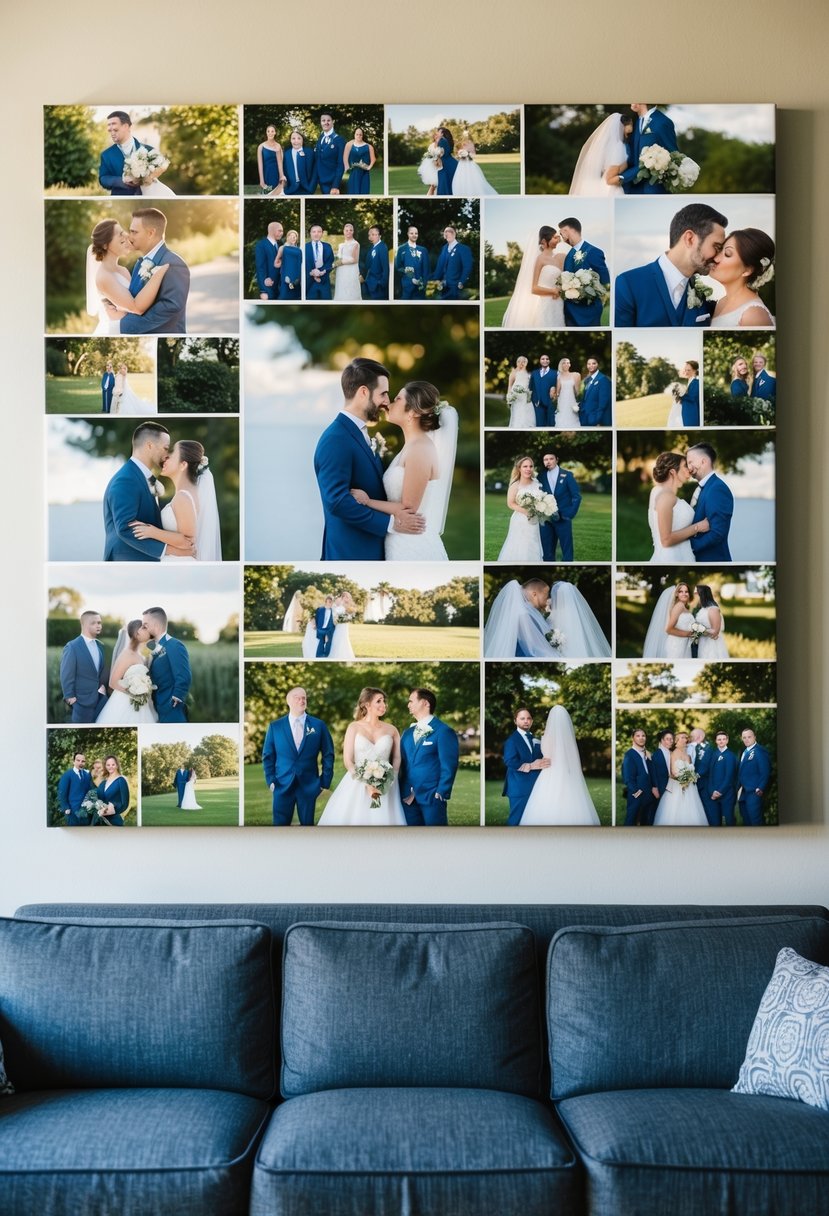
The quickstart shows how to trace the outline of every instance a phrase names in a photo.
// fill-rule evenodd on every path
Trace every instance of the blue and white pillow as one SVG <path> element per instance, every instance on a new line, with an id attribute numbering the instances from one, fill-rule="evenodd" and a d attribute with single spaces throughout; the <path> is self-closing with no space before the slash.
<path id="1" fill-rule="evenodd" d="M 829 1112 L 829 968 L 804 959 L 788 946 L 778 953 L 774 972 L 761 1001 L 748 1042 L 746 1054 L 733 1093 L 786 1096 Z"/>
<path id="2" fill-rule="evenodd" d="M 9 1080 L 5 1070 L 3 1048 L 0 1041 L 0 1096 L 2 1096 L 14 1094 L 15 1091 L 13 1086 Z"/>

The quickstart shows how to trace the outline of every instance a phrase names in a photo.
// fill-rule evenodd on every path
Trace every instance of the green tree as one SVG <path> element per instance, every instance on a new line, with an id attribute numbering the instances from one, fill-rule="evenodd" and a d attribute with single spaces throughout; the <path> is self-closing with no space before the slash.
<path id="1" fill-rule="evenodd" d="M 682 700 L 686 694 L 674 672 L 673 664 L 669 662 L 662 663 L 642 663 L 631 667 L 628 675 L 617 679 L 616 686 L 617 698 L 620 703 L 642 704 L 651 703 L 667 703 Z"/>
<path id="2" fill-rule="evenodd" d="M 90 107 L 77 105 L 44 106 L 44 125 L 43 134 L 45 187 L 80 187 L 94 184 L 97 167 L 96 131 Z"/>
<path id="3" fill-rule="evenodd" d="M 742 703 L 774 703 L 777 698 L 776 682 L 777 678 L 776 664 L 760 663 L 723 663 L 704 664 L 695 680 L 695 687 L 709 703 L 719 704 Z"/>
<path id="4" fill-rule="evenodd" d="M 219 734 L 213 734 L 204 737 L 193 750 L 193 760 L 203 759 L 207 771 L 197 775 L 212 777 L 234 776 L 238 775 L 239 767 L 239 755 L 237 743 L 225 735 Z"/>
<path id="5" fill-rule="evenodd" d="M 59 615 L 72 618 L 77 621 L 81 612 L 84 608 L 85 598 L 77 589 L 66 586 L 49 587 L 48 594 L 48 615 Z"/>
<path id="6" fill-rule="evenodd" d="M 644 375 L 646 360 L 638 352 L 636 348 L 632 343 L 625 341 L 619 341 L 616 348 L 616 393 L 617 399 L 623 400 L 636 398 L 644 395 Z"/>
<path id="7" fill-rule="evenodd" d="M 162 179 L 179 195 L 232 194 L 238 193 L 238 167 L 239 147 L 237 106 L 232 105 L 173 105 L 162 108 L 147 120 L 157 124 L 161 133 L 161 146 L 171 162 Z"/>
<path id="8" fill-rule="evenodd" d="M 171 792 L 174 788 L 174 775 L 180 765 L 191 766 L 192 754 L 190 746 L 182 741 L 166 744 L 155 744 L 142 748 L 142 794 L 148 796 Z"/>

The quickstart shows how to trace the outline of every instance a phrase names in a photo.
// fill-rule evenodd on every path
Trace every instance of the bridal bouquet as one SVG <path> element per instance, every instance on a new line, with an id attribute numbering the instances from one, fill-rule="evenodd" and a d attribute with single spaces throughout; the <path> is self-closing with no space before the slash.
<path id="1" fill-rule="evenodd" d="M 149 176 L 165 169 L 169 166 L 169 159 L 155 149 L 139 148 L 124 158 L 123 180 L 132 179 L 142 184 Z"/>
<path id="2" fill-rule="evenodd" d="M 156 687 L 152 682 L 147 668 L 141 662 L 130 666 L 125 672 L 121 680 L 124 690 L 128 696 L 132 707 L 136 712 L 150 700 L 152 692 Z"/>
<path id="3" fill-rule="evenodd" d="M 558 517 L 557 501 L 554 495 L 540 490 L 523 490 L 516 497 L 516 504 L 528 513 L 529 519 L 538 519 L 544 522 Z"/>
<path id="4" fill-rule="evenodd" d="M 708 629 L 701 623 L 695 622 L 691 627 L 691 634 L 690 641 L 692 645 L 697 645 L 702 637 L 706 636 L 708 633 Z"/>
<path id="5" fill-rule="evenodd" d="M 662 185 L 668 193 L 684 193 L 696 183 L 700 170 L 699 165 L 690 158 L 679 152 L 668 152 L 662 145 L 654 144 L 644 149 L 639 158 L 639 168 L 634 181 L 639 182 L 646 181 L 653 185 Z"/>
<path id="6" fill-rule="evenodd" d="M 337 624 L 352 623 L 355 619 L 355 614 L 344 609 L 334 609 L 334 619 Z"/>
<path id="7" fill-rule="evenodd" d="M 380 793 L 371 795 L 370 809 L 379 809 L 381 797 L 393 783 L 395 776 L 392 764 L 384 760 L 368 758 L 356 765 L 352 775 L 355 779 Z"/>
<path id="8" fill-rule="evenodd" d="M 572 302 L 589 303 L 598 300 L 604 303 L 609 296 L 609 288 L 602 283 L 597 271 L 584 268 L 573 271 L 562 270 L 558 286 L 561 297 Z"/>
<path id="9" fill-rule="evenodd" d="M 545 638 L 551 647 L 554 649 L 560 650 L 563 646 L 566 639 L 564 634 L 559 629 L 553 629 L 545 633 Z"/>
<path id="10" fill-rule="evenodd" d="M 686 788 L 697 783 L 698 779 L 698 775 L 692 765 L 686 762 L 682 762 L 678 766 L 674 776 L 684 793 Z"/>
<path id="11" fill-rule="evenodd" d="M 466 160 L 473 160 L 474 158 L 472 153 L 465 149 L 460 149 L 457 153 L 457 158 L 459 161 Z"/>
<path id="12" fill-rule="evenodd" d="M 508 392 L 506 398 L 507 405 L 511 406 L 529 395 L 529 391 L 527 387 L 516 383 Z"/>
<path id="13" fill-rule="evenodd" d="M 105 799 L 100 798 L 95 790 L 91 789 L 82 802 L 80 807 L 81 811 L 85 813 L 90 822 L 90 826 L 94 826 L 103 823 L 108 824 L 108 818 L 102 813 L 108 804 Z"/>

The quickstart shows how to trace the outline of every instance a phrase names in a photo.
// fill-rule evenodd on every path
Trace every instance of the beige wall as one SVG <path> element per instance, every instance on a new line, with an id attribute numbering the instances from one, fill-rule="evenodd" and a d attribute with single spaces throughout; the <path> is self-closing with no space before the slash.
<path id="1" fill-rule="evenodd" d="M 827 802 L 827 492 L 829 381 L 829 75 L 825 63 L 829 18 L 822 0 L 736 0 L 722 4 L 582 3 L 556 6 L 540 0 L 414 0 L 391 4 L 321 0 L 303 9 L 277 2 L 181 0 L 166 4 L 79 5 L 35 0 L 4 17 L 4 41 L 11 52 L 5 74 L 0 315 L 3 418 L 4 613 L 0 833 L 0 914 L 32 900 L 213 900 L 374 899 L 773 902 L 829 902 Z M 708 833 L 557 832 L 505 835 L 495 832 L 317 834 L 186 830 L 94 834 L 46 831 L 43 807 L 42 321 L 41 105 L 59 103 L 305 100 L 312 95 L 373 101 L 589 101 L 641 93 L 644 80 L 653 96 L 680 101 L 775 101 L 781 108 L 778 126 L 779 365 L 782 381 L 779 446 L 780 779 L 782 828 L 762 833 L 731 832 L 713 841 Z M 321 68 L 307 69 L 307 84 L 304 65 L 314 26 L 320 31 Z M 288 74 L 285 42 L 295 49 L 295 65 Z"/>

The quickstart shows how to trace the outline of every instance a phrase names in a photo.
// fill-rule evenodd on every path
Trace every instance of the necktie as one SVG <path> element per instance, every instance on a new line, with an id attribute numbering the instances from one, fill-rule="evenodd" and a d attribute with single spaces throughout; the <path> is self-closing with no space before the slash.
<path id="1" fill-rule="evenodd" d="M 293 723 L 293 736 L 296 747 L 298 751 L 302 742 L 302 727 L 301 720 L 297 718 Z"/>
<path id="2" fill-rule="evenodd" d="M 295 178 L 299 182 L 298 155 L 297 150 L 293 149 L 292 153 Z"/>
<path id="3" fill-rule="evenodd" d="M 698 501 L 700 496 L 702 487 L 698 486 L 694 492 L 690 501 L 690 504 L 692 508 L 696 507 Z"/>
<path id="4" fill-rule="evenodd" d="M 320 249 L 319 242 L 314 242 L 314 251 L 315 261 L 319 266 L 320 260 Z"/>
<path id="5" fill-rule="evenodd" d="M 522 732 L 525 742 L 532 754 L 533 749 L 533 745 L 531 737 L 526 732 Z"/>

